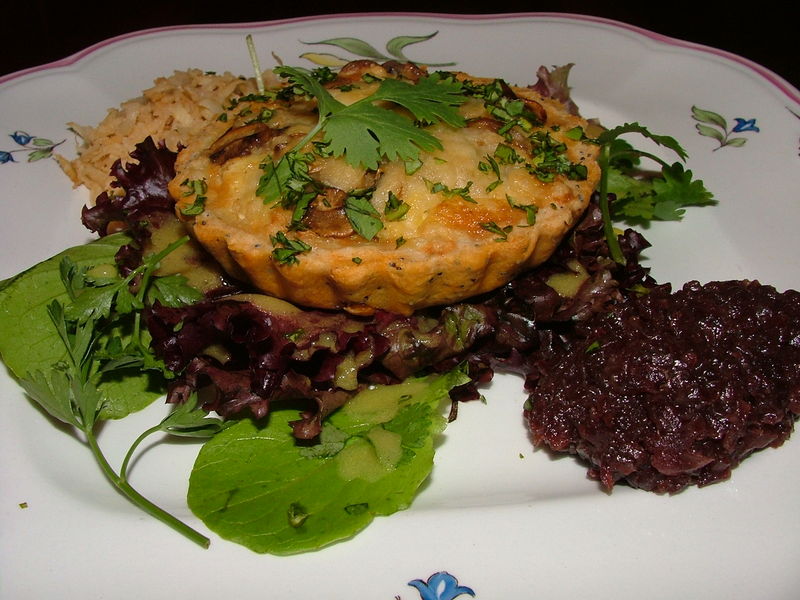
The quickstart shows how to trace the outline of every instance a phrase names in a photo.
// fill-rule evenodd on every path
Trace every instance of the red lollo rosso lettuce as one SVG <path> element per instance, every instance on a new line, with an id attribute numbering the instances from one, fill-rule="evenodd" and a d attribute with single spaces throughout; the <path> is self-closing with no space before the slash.
<path id="1" fill-rule="evenodd" d="M 204 407 L 227 417 L 248 412 L 258 418 L 267 415 L 272 401 L 310 399 L 317 405 L 292 425 L 295 436 L 305 440 L 319 435 L 322 420 L 369 383 L 397 383 L 422 370 L 448 358 L 459 356 L 479 338 L 492 330 L 489 312 L 465 305 L 443 309 L 439 320 L 418 316 L 406 317 L 383 312 L 368 319 L 352 317 L 347 314 L 289 308 L 271 302 L 266 308 L 257 302 L 222 299 L 180 308 L 169 308 L 157 305 L 147 312 L 147 324 L 153 338 L 152 348 L 179 377 L 168 389 L 169 402 L 183 402 L 195 391 L 205 388 Z"/>
<path id="2" fill-rule="evenodd" d="M 442 372 L 466 361 L 472 382 L 450 392 L 454 401 L 480 398 L 477 386 L 491 380 L 496 370 L 527 375 L 535 371 L 535 362 L 577 323 L 621 300 L 632 290 L 655 285 L 645 269 L 638 264 L 638 253 L 649 245 L 640 235 L 628 229 L 620 239 L 628 263 L 622 266 L 609 258 L 600 211 L 594 200 L 584 217 L 544 265 L 473 301 L 425 311 L 406 317 L 381 311 L 369 318 L 318 310 L 303 310 L 283 302 L 248 293 L 246 284 L 234 283 L 197 304 L 173 309 L 156 303 L 144 313 L 154 352 L 176 375 L 168 389 L 168 402 L 183 402 L 194 392 L 200 392 L 204 408 L 226 417 L 249 415 L 265 417 L 273 402 L 308 400 L 310 409 L 292 424 L 295 437 L 313 439 L 320 433 L 322 420 L 371 383 L 397 383 L 408 377 L 432 371 Z M 137 242 L 123 249 L 117 259 L 130 269 L 138 264 L 152 228 L 176 217 L 167 186 L 174 171 L 175 154 L 147 139 L 131 154 L 139 163 L 115 164 L 114 169 L 121 195 L 100 195 L 95 206 L 84 210 L 84 223 L 102 236 L 121 227 L 130 230 Z M 553 277 L 566 277 L 578 281 L 570 294 L 554 290 Z"/>
<path id="3" fill-rule="evenodd" d="M 112 186 L 120 189 L 123 194 L 110 194 L 106 191 L 96 198 L 94 207 L 85 206 L 82 211 L 82 222 L 90 230 L 104 236 L 123 226 L 136 232 L 145 233 L 147 224 L 154 215 L 160 212 L 173 213 L 174 201 L 168 192 L 167 185 L 175 176 L 174 166 L 177 155 L 163 144 L 156 145 L 149 137 L 136 146 L 130 155 L 137 162 L 124 164 L 118 159 L 112 167 L 111 173 L 115 178 Z"/>
<path id="4" fill-rule="evenodd" d="M 551 70 L 544 66 L 540 66 L 537 71 L 537 82 L 529 87 L 541 95 L 558 100 L 563 103 L 569 112 L 575 115 L 579 115 L 579 109 L 571 97 L 571 89 L 568 84 L 568 79 L 570 71 L 575 63 L 569 63 L 564 66 L 555 67 Z"/>
<path id="5" fill-rule="evenodd" d="M 163 144 L 157 144 L 149 137 L 136 146 L 129 156 L 137 162 L 129 162 L 124 165 L 118 159 L 112 166 L 111 173 L 115 179 L 111 186 L 120 189 L 119 195 L 104 192 L 96 198 L 94 206 L 85 206 L 82 211 L 82 223 L 91 231 L 102 237 L 125 229 L 134 239 L 136 243 L 123 246 L 117 255 L 117 261 L 124 273 L 134 269 L 142 262 L 142 249 L 150 234 L 150 228 L 158 225 L 161 221 L 172 217 L 174 213 L 174 202 L 167 189 L 168 184 L 175 176 L 174 166 L 177 153 L 170 150 Z"/>

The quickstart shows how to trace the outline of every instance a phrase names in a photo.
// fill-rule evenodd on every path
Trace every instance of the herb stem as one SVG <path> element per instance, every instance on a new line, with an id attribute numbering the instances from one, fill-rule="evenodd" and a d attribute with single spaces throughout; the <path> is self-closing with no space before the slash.
<path id="1" fill-rule="evenodd" d="M 294 146 L 290 152 L 299 151 L 319 133 L 323 129 L 327 122 L 327 117 L 323 117 L 321 116 L 317 124 Z"/>
<path id="2" fill-rule="evenodd" d="M 208 548 L 210 544 L 209 538 L 187 525 L 146 498 L 130 485 L 124 475 L 124 468 L 119 476 L 107 461 L 98 444 L 93 432 L 89 430 L 84 430 L 88 444 L 100 467 L 111 483 L 124 495 L 137 506 L 151 516 L 157 519 L 192 541 L 204 548 Z M 144 434 L 135 441 L 134 448 L 144 438 Z M 131 453 L 129 452 L 125 460 L 125 469 Z"/>
<path id="3" fill-rule="evenodd" d="M 138 436 L 128 450 L 123 460 L 120 470 L 120 478 L 127 480 L 127 474 L 128 466 L 136 450 L 143 440 L 153 433 L 160 431 L 160 425 L 156 425 L 148 429 Z"/>
<path id="4" fill-rule="evenodd" d="M 246 35 L 246 43 L 252 66 L 253 66 L 255 79 L 257 85 L 258 93 L 262 95 L 266 92 L 259 60 L 253 39 L 251 34 Z"/>
<path id="5" fill-rule="evenodd" d="M 615 231 L 611 217 L 608 200 L 608 175 L 610 159 L 610 153 L 609 144 L 605 144 L 601 146 L 598 158 L 598 164 L 601 170 L 601 174 L 599 188 L 599 203 L 603 220 L 603 225 L 604 233 L 609 250 L 612 259 L 619 264 L 624 265 L 626 261 L 619 243 L 618 237 Z"/>

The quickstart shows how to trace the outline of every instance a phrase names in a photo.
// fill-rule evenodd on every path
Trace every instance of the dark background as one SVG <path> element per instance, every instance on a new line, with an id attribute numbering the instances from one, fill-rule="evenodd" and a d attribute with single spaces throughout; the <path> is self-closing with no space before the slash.
<path id="1" fill-rule="evenodd" d="M 800 86 L 800 70 L 798 66 L 798 20 L 791 14 L 788 2 L 773 8 L 769 3 L 759 2 L 742 5 L 697 2 L 690 4 L 671 2 L 523 2 L 508 0 L 501 3 L 466 1 L 422 2 L 411 0 L 390 4 L 349 0 L 310 2 L 287 1 L 255 2 L 251 0 L 227 0 L 211 3 L 138 0 L 100 4 L 92 3 L 79 4 L 76 0 L 57 2 L 11 0 L 0 12 L 0 75 L 64 58 L 92 44 L 125 33 L 158 26 L 262 21 L 318 14 L 358 12 L 440 12 L 470 14 L 525 12 L 562 12 L 600 16 L 629 23 L 657 33 L 722 49 L 743 56 L 772 70 L 796 86 Z"/>

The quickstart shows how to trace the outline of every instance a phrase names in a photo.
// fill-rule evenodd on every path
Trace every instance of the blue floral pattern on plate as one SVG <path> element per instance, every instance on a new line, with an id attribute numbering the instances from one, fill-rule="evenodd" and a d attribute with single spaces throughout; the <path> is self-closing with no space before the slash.
<path id="1" fill-rule="evenodd" d="M 731 137 L 731 133 L 744 133 L 751 132 L 756 133 L 760 131 L 755 118 L 734 117 L 735 124 L 730 130 L 726 119 L 718 113 L 692 105 L 692 118 L 698 122 L 695 126 L 700 135 L 715 139 L 719 144 L 715 150 L 728 146 L 733 147 L 740 147 L 745 145 L 747 138 L 741 137 Z"/>
<path id="2" fill-rule="evenodd" d="M 27 152 L 27 162 L 35 162 L 39 160 L 51 157 L 54 149 L 65 141 L 55 142 L 49 139 L 33 135 L 21 130 L 17 130 L 8 136 L 20 147 L 9 150 L 0 150 L 0 164 L 16 162 L 14 153 Z"/>
<path id="3" fill-rule="evenodd" d="M 417 589 L 420 595 L 420 600 L 453 600 L 461 596 L 467 595 L 474 597 L 475 593 L 472 589 L 466 586 L 459 585 L 457 578 L 444 570 L 433 574 L 425 581 L 418 579 L 409 582 L 408 585 Z M 398 600 L 400 597 L 396 595 L 395 599 Z"/>

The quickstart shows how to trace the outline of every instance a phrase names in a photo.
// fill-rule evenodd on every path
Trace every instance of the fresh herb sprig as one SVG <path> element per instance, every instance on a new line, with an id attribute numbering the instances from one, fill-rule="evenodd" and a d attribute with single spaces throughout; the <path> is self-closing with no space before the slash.
<path id="1" fill-rule="evenodd" d="M 146 344 L 146 331 L 141 328 L 141 308 L 155 299 L 174 306 L 199 299 L 199 292 L 188 286 L 180 275 L 156 278 L 154 274 L 163 258 L 189 239 L 183 238 L 144 260 L 142 265 L 125 277 L 120 277 L 113 268 L 82 269 L 65 256 L 60 265 L 60 272 L 69 302 L 54 300 L 48 305 L 48 314 L 65 349 L 66 357 L 46 373 L 38 370 L 20 379 L 20 383 L 27 393 L 53 417 L 80 430 L 104 475 L 119 491 L 142 510 L 204 547 L 209 546 L 209 539 L 153 503 L 137 491 L 128 481 L 128 467 L 135 451 L 144 439 L 156 432 L 185 436 L 209 437 L 222 428 L 222 422 L 209 416 L 196 406 L 196 398 L 178 407 L 162 421 L 139 436 L 129 449 L 119 470 L 115 472 L 100 447 L 94 431 L 107 400 L 99 386 L 103 380 L 117 375 L 132 367 L 155 370 L 168 375 L 161 362 L 153 357 Z"/>
<path id="2" fill-rule="evenodd" d="M 652 220 L 678 220 L 683 216 L 685 206 L 700 206 L 714 203 L 713 195 L 705 187 L 702 181 L 693 179 L 691 171 L 685 170 L 680 162 L 670 163 L 651 153 L 636 149 L 619 136 L 630 133 L 639 134 L 661 146 L 671 150 L 684 162 L 688 155 L 675 138 L 654 134 L 638 123 L 628 123 L 602 132 L 594 141 L 600 145 L 598 160 L 601 173 L 598 189 L 600 206 L 603 218 L 605 235 L 611 257 L 617 263 L 626 264 L 614 226 L 614 220 L 632 219 L 644 224 Z M 645 180 L 637 176 L 637 167 L 641 158 L 647 158 L 659 164 L 662 170 L 657 176 Z M 609 203 L 609 193 L 614 193 L 617 199 L 613 211 Z"/>
<path id="3" fill-rule="evenodd" d="M 464 120 L 456 108 L 467 99 L 461 93 L 461 84 L 454 80 L 441 78 L 435 74 L 422 78 L 415 84 L 393 79 L 382 80 L 375 92 L 349 105 L 339 102 L 311 72 L 305 69 L 285 66 L 276 69 L 277 74 L 287 79 L 294 90 L 305 94 L 317 100 L 319 118 L 317 123 L 276 165 L 267 165 L 259 189 L 259 194 L 267 204 L 281 200 L 281 190 L 292 189 L 292 177 L 299 154 L 304 146 L 322 133 L 322 142 L 331 156 L 343 156 L 350 165 L 376 169 L 381 159 L 412 161 L 418 158 L 420 150 L 431 151 L 443 148 L 440 140 L 420 126 L 441 122 L 457 127 L 464 126 Z M 407 116 L 384 106 L 385 102 L 405 108 L 412 116 Z"/>

